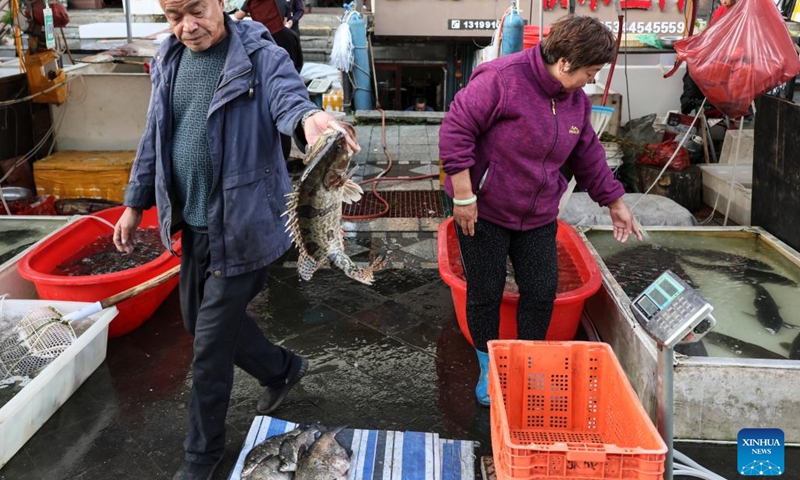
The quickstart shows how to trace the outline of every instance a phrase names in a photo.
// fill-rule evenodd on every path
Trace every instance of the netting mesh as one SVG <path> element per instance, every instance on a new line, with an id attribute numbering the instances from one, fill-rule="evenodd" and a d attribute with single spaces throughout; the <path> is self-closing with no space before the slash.
<path id="1" fill-rule="evenodd" d="M 0 343 L 0 375 L 5 379 L 15 376 L 33 376 L 45 367 L 67 349 L 76 340 L 76 335 L 69 323 L 62 320 L 62 314 L 55 308 L 47 306 L 37 308 L 20 321 L 12 330 L 10 335 Z"/>

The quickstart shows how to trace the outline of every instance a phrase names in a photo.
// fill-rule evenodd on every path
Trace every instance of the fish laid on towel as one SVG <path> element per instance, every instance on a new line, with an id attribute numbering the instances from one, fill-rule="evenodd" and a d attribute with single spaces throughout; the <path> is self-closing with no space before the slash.
<path id="1" fill-rule="evenodd" d="M 279 456 L 281 461 L 280 472 L 293 472 L 297 470 L 299 459 L 304 455 L 311 445 L 315 442 L 317 433 L 319 433 L 319 427 L 312 426 L 303 430 L 300 434 L 284 440 L 279 449 Z"/>
<path id="2" fill-rule="evenodd" d="M 245 458 L 245 460 L 241 475 L 243 479 L 249 477 L 256 467 L 270 457 L 278 457 L 282 445 L 284 441 L 292 438 L 302 433 L 303 429 L 297 428 L 283 434 L 270 437 L 252 448 Z"/>
<path id="3" fill-rule="evenodd" d="M 344 427 L 334 429 L 325 431 L 311 446 L 306 455 L 301 458 L 294 476 L 294 480 L 346 480 L 348 471 L 350 467 L 350 456 L 345 448 L 334 438 Z"/>
<path id="4" fill-rule="evenodd" d="M 253 448 L 246 457 L 240 479 L 247 480 L 345 480 L 350 466 L 350 455 L 336 440 L 334 436 L 345 427 L 332 430 L 315 425 L 304 428 L 297 428 L 289 432 L 268 438 Z"/>
<path id="5" fill-rule="evenodd" d="M 250 480 L 291 480 L 295 477 L 293 472 L 284 472 L 280 471 L 281 461 L 278 456 L 271 456 L 259 463 L 247 477 L 241 477 Z"/>
<path id="6" fill-rule="evenodd" d="M 364 195 L 361 187 L 350 179 L 348 170 L 354 150 L 347 142 L 347 137 L 343 131 L 329 128 L 308 151 L 304 159 L 305 168 L 292 193 L 288 194 L 287 210 L 283 215 L 287 216 L 287 229 L 299 251 L 297 266 L 300 279 L 310 280 L 318 268 L 330 264 L 340 269 L 349 277 L 362 283 L 370 285 L 373 280 L 373 272 L 382 266 L 384 260 L 381 256 L 368 267 L 359 268 L 345 252 L 342 225 L 342 202 L 350 203 L 358 201 Z"/>

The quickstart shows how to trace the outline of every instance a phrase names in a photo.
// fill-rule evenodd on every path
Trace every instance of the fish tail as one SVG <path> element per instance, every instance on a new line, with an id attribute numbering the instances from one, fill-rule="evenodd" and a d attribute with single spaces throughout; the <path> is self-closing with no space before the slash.
<path id="1" fill-rule="evenodd" d="M 382 266 L 382 261 L 377 260 L 370 265 L 364 268 L 358 267 L 342 250 L 337 250 L 328 256 L 330 263 L 340 269 L 349 277 L 361 283 L 368 285 L 372 285 L 374 272 Z"/>
<path id="2" fill-rule="evenodd" d="M 372 285 L 374 273 L 382 269 L 386 264 L 386 256 L 379 256 L 370 265 L 364 268 L 356 269 L 356 271 L 347 275 L 352 278 L 368 285 Z"/>

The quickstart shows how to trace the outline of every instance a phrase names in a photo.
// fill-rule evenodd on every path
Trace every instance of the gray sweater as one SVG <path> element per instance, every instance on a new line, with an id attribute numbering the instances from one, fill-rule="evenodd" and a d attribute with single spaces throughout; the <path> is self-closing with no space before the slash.
<path id="1" fill-rule="evenodd" d="M 173 90 L 174 116 L 174 141 L 172 150 L 173 172 L 173 190 L 185 222 L 194 227 L 208 227 L 207 212 L 208 199 L 213 177 L 213 170 L 208 144 L 206 123 L 211 100 L 218 84 L 228 51 L 229 38 L 225 37 L 221 42 L 205 51 L 196 52 L 184 47 L 177 72 Z"/>

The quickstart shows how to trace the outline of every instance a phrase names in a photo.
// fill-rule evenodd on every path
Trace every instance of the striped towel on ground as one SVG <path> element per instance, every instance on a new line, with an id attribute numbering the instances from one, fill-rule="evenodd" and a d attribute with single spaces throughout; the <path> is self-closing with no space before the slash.
<path id="1" fill-rule="evenodd" d="M 337 439 L 343 447 L 352 451 L 351 460 L 351 467 L 348 473 L 348 480 L 474 480 L 474 442 L 470 441 L 440 439 L 438 434 L 433 433 L 346 429 L 337 435 Z M 297 427 L 297 424 L 266 416 L 256 416 L 251 426 L 238 459 L 229 476 L 229 480 L 239 480 L 246 455 L 253 447 L 267 438 L 287 432 Z"/>

